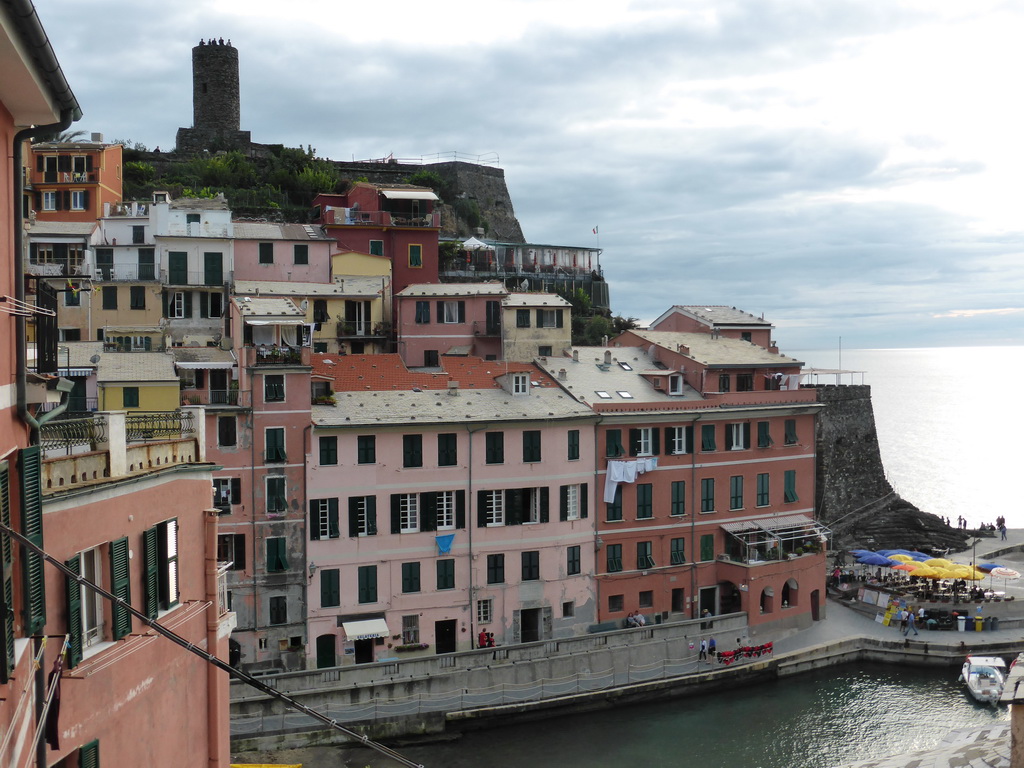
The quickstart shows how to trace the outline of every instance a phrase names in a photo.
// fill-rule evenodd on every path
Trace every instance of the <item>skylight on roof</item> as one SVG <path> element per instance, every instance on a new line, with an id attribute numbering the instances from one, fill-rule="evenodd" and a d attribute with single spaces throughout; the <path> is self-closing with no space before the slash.
<path id="1" fill-rule="evenodd" d="M 626 399 L 634 399 L 634 396 L 630 392 L 626 391 L 617 391 L 617 393 L 621 398 Z"/>
<path id="2" fill-rule="evenodd" d="M 606 391 L 597 390 L 595 393 L 597 396 L 603 399 L 611 399 L 611 395 Z"/>
<path id="3" fill-rule="evenodd" d="M 627 363 L 623 361 L 618 361 L 619 366 L 624 370 L 628 371 L 632 371 L 633 370 L 631 366 Z"/>

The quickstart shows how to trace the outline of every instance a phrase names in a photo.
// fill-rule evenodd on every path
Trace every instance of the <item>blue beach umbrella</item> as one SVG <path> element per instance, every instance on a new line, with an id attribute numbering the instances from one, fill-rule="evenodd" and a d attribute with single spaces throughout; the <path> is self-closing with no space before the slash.
<path id="1" fill-rule="evenodd" d="M 858 558 L 858 560 L 861 564 L 891 567 L 897 563 L 884 556 L 877 553 L 870 553 Z"/>
<path id="2" fill-rule="evenodd" d="M 976 566 L 978 570 L 989 572 L 995 568 L 1006 567 L 1000 564 L 990 563 L 980 564 Z"/>

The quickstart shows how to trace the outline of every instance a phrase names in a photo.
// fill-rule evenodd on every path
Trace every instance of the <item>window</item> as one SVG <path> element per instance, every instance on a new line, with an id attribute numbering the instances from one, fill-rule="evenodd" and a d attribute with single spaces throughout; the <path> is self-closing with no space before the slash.
<path id="1" fill-rule="evenodd" d="M 224 284 L 223 263 L 223 253 L 219 252 L 204 252 L 204 263 L 203 284 L 207 286 L 220 286 Z"/>
<path id="2" fill-rule="evenodd" d="M 504 525 L 505 521 L 504 512 L 504 492 L 500 490 L 481 491 L 484 507 L 482 511 L 485 525 L 489 527 Z"/>
<path id="3" fill-rule="evenodd" d="M 437 322 L 444 324 L 452 324 L 465 323 L 465 301 L 447 300 L 447 301 L 437 301 Z"/>
<path id="4" fill-rule="evenodd" d="M 437 435 L 438 466 L 453 466 L 457 465 L 457 434 L 453 433 L 442 433 Z"/>
<path id="5" fill-rule="evenodd" d="M 325 498 L 323 499 L 310 499 L 309 504 L 310 515 L 309 530 L 310 540 L 340 538 L 338 502 L 338 498 Z"/>
<path id="6" fill-rule="evenodd" d="M 521 509 L 522 514 L 521 523 L 531 524 L 548 522 L 548 503 L 549 489 L 545 487 L 533 488 L 517 489 L 505 492 L 511 496 L 512 500 L 509 504 L 510 509 Z M 514 520 L 507 519 L 507 524 L 515 524 Z"/>
<path id="7" fill-rule="evenodd" d="M 487 556 L 487 584 L 499 584 L 505 582 L 504 567 L 504 554 L 491 554 Z"/>
<path id="8" fill-rule="evenodd" d="M 668 428 L 667 434 L 668 446 L 669 452 L 674 455 L 681 455 L 693 452 L 693 426 L 678 426 Z"/>
<path id="9" fill-rule="evenodd" d="M 581 547 L 577 545 L 567 547 L 566 554 L 566 571 L 567 575 L 576 575 L 581 573 Z"/>
<path id="10" fill-rule="evenodd" d="M 135 310 L 144 310 L 146 307 L 146 286 L 130 286 L 130 309 Z"/>
<path id="11" fill-rule="evenodd" d="M 217 559 L 218 563 L 230 563 L 230 570 L 237 571 L 245 569 L 246 561 L 245 534 L 218 534 L 218 540 Z"/>
<path id="12" fill-rule="evenodd" d="M 750 423 L 733 423 L 726 425 L 725 434 L 726 438 L 725 443 L 726 450 L 743 450 L 749 448 L 750 440 Z"/>
<path id="13" fill-rule="evenodd" d="M 766 421 L 759 421 L 757 424 L 757 444 L 759 448 L 769 448 L 773 443 L 770 433 L 770 422 Z"/>
<path id="14" fill-rule="evenodd" d="M 319 464 L 323 466 L 334 465 L 338 465 L 338 440 L 337 436 L 321 436 L 318 441 L 319 447 Z"/>
<path id="15" fill-rule="evenodd" d="M 266 428 L 265 435 L 266 451 L 265 458 L 267 462 L 285 462 L 287 459 L 285 448 L 285 429 L 282 427 Z"/>
<path id="16" fill-rule="evenodd" d="M 80 661 L 80 649 L 87 648 L 103 640 L 103 598 L 87 586 L 69 578 L 67 583 L 69 603 L 77 599 L 77 626 L 68 628 L 72 644 L 78 645 Z M 101 552 L 98 547 L 80 553 L 65 564 L 87 580 L 100 586 L 104 586 Z M 72 618 L 69 614 L 69 626 Z"/>
<path id="17" fill-rule="evenodd" d="M 357 437 L 357 464 L 372 464 L 376 463 L 375 450 L 375 435 L 361 435 Z"/>
<path id="18" fill-rule="evenodd" d="M 563 327 L 562 309 L 536 309 L 536 324 L 538 328 L 559 328 Z"/>
<path id="19" fill-rule="evenodd" d="M 75 285 L 73 286 L 67 286 L 63 289 L 64 301 L 64 306 L 69 307 L 77 307 L 81 306 L 81 285 Z"/>
<path id="20" fill-rule="evenodd" d="M 118 289 L 116 286 L 104 286 L 102 289 L 102 309 L 107 310 L 116 310 L 118 307 L 118 301 L 117 297 Z"/>
<path id="21" fill-rule="evenodd" d="M 567 431 L 567 460 L 578 460 L 580 457 L 580 430 L 576 429 Z"/>
<path id="22" fill-rule="evenodd" d="M 522 576 L 520 580 L 525 581 L 540 580 L 539 551 L 523 551 L 521 554 Z"/>
<path id="23" fill-rule="evenodd" d="M 327 323 L 330 319 L 327 304 L 327 300 L 323 299 L 313 299 L 313 311 L 312 318 L 314 323 Z"/>
<path id="24" fill-rule="evenodd" d="M 573 484 L 560 486 L 560 520 L 564 521 L 581 519 L 587 517 L 587 484 Z"/>
<path id="25" fill-rule="evenodd" d="M 429 301 L 417 300 L 415 307 L 415 324 L 430 324 L 430 308 Z"/>
<path id="26" fill-rule="evenodd" d="M 523 463 L 541 462 L 541 432 L 537 430 L 525 430 L 522 435 L 523 441 Z"/>
<path id="27" fill-rule="evenodd" d="M 610 595 L 608 599 L 608 608 L 609 612 L 622 612 L 624 609 L 624 596 L 620 594 L 621 595 Z"/>
<path id="28" fill-rule="evenodd" d="M 727 393 L 731 391 L 731 376 L 728 374 L 719 374 L 719 391 L 722 393 Z"/>
<path id="29" fill-rule="evenodd" d="M 542 345 L 538 347 L 538 356 L 543 357 L 548 357 L 552 356 L 553 352 L 553 347 L 549 345 Z"/>
<path id="30" fill-rule="evenodd" d="M 280 374 L 264 375 L 264 402 L 283 402 L 285 399 L 285 394 L 284 375 Z"/>
<path id="31" fill-rule="evenodd" d="M 287 541 L 285 537 L 269 537 L 265 540 L 266 554 L 266 571 L 270 573 L 283 572 L 288 570 L 288 563 L 286 549 Z"/>
<path id="32" fill-rule="evenodd" d="M 477 601 L 476 606 L 477 622 L 480 624 L 486 624 L 491 622 L 493 611 L 493 603 L 491 599 L 482 599 Z"/>
<path id="33" fill-rule="evenodd" d="M 524 395 L 529 393 L 529 375 L 524 373 L 517 373 L 512 375 L 512 395 Z"/>
<path id="34" fill-rule="evenodd" d="M 320 604 L 322 608 L 340 606 L 340 574 L 339 569 L 320 569 Z"/>
<path id="35" fill-rule="evenodd" d="M 358 583 L 357 587 L 358 591 L 357 595 L 359 604 L 372 603 L 377 601 L 377 566 L 376 565 L 358 567 Z"/>
<path id="36" fill-rule="evenodd" d="M 686 608 L 685 593 L 685 588 L 673 588 L 671 592 L 671 612 L 684 612 Z"/>
<path id="37" fill-rule="evenodd" d="M 438 350 L 424 350 L 424 367 L 429 367 L 434 368 L 439 367 L 439 354 Z"/>
<path id="38" fill-rule="evenodd" d="M 730 479 L 730 510 L 737 510 L 742 509 L 744 504 L 743 499 L 743 476 L 732 476 Z"/>
<path id="39" fill-rule="evenodd" d="M 455 559 L 443 559 L 436 561 L 436 582 L 438 590 L 455 589 Z"/>
<path id="40" fill-rule="evenodd" d="M 139 407 L 139 387 L 126 387 L 128 386 L 122 388 L 122 397 L 123 407 L 128 408 L 134 408 Z"/>
<path id="41" fill-rule="evenodd" d="M 504 463 L 504 437 L 503 432 L 489 432 L 485 434 L 485 462 L 488 464 L 500 464 Z"/>
<path id="42" fill-rule="evenodd" d="M 286 596 L 273 596 L 269 598 L 269 625 L 281 625 L 287 623 L 287 604 L 288 600 Z"/>
<path id="43" fill-rule="evenodd" d="M 217 418 L 218 432 L 218 446 L 225 447 L 235 446 L 237 441 L 236 430 L 236 417 L 232 416 L 222 416 Z"/>
<path id="44" fill-rule="evenodd" d="M 790 503 L 798 501 L 798 496 L 796 488 L 796 470 L 786 470 L 784 474 L 784 501 Z"/>
<path id="45" fill-rule="evenodd" d="M 238 477 L 230 478 L 214 478 L 213 482 L 214 490 L 214 506 L 227 508 L 225 511 L 230 512 L 230 506 L 241 503 L 241 479 Z"/>
<path id="46" fill-rule="evenodd" d="M 675 565 L 683 564 L 686 562 L 685 555 L 685 538 L 673 538 L 670 542 L 670 564 Z"/>
<path id="47" fill-rule="evenodd" d="M 575 613 L 575 601 L 563 601 L 562 604 L 562 618 L 569 618 L 574 617 Z"/>
<path id="48" fill-rule="evenodd" d="M 648 456 L 660 454 L 660 428 L 648 428 L 630 429 L 630 440 L 631 444 L 630 455 L 637 456 Z"/>
<path id="49" fill-rule="evenodd" d="M 422 453 L 422 435 L 403 435 L 403 467 L 408 468 L 417 468 L 423 466 Z"/>
<path id="50" fill-rule="evenodd" d="M 701 480 L 701 513 L 715 512 L 715 482 L 714 478 L 705 478 Z"/>
<path id="51" fill-rule="evenodd" d="M 450 530 L 455 528 L 457 524 L 458 510 L 458 500 L 455 491 L 442 491 L 435 494 L 435 521 L 437 530 Z M 464 520 L 462 523 L 464 527 Z"/>
<path id="52" fill-rule="evenodd" d="M 349 498 L 349 537 L 369 536 L 377 534 L 376 511 L 376 496 L 358 496 Z"/>
<path id="53" fill-rule="evenodd" d="M 192 294 L 189 292 L 176 291 L 171 293 L 169 297 L 168 316 L 173 319 L 182 319 L 191 317 L 192 313 L 191 304 Z"/>
<path id="54" fill-rule="evenodd" d="M 654 567 L 655 563 L 653 556 L 652 545 L 652 541 L 642 541 L 637 543 L 637 569 L 641 570 Z"/>
<path id="55" fill-rule="evenodd" d="M 409 266 L 412 268 L 418 268 L 422 267 L 422 246 L 420 245 L 410 244 L 408 248 Z"/>
<path id="56" fill-rule="evenodd" d="M 673 516 L 682 516 L 686 514 L 686 482 L 681 480 L 679 481 L 672 481 L 671 486 L 671 503 L 670 514 Z"/>
<path id="57" fill-rule="evenodd" d="M 638 593 L 638 606 L 641 608 L 653 608 L 653 591 L 649 590 L 645 590 Z"/>
<path id="58" fill-rule="evenodd" d="M 309 259 L 308 244 L 293 244 L 293 263 L 297 265 L 308 265 Z"/>
<path id="59" fill-rule="evenodd" d="M 606 505 L 606 520 L 610 522 L 615 521 L 620 521 L 623 519 L 622 500 L 622 485 L 617 485 L 614 500 Z"/>
<path id="60" fill-rule="evenodd" d="M 606 441 L 606 457 L 620 457 L 624 455 L 624 451 L 621 440 L 621 430 L 617 429 L 608 429 L 605 434 Z"/>
<path id="61" fill-rule="evenodd" d="M 715 539 L 714 534 L 706 534 L 701 536 L 700 543 L 700 558 L 702 562 L 710 561 L 715 559 L 715 548 L 714 550 Z"/>
<path id="62" fill-rule="evenodd" d="M 156 280 L 154 248 L 140 248 L 138 251 L 138 280 Z"/>
<path id="63" fill-rule="evenodd" d="M 373 255 L 384 256 L 384 240 L 369 240 L 369 253 Z"/>
<path id="64" fill-rule="evenodd" d="M 401 564 L 402 580 L 402 592 L 407 594 L 420 592 L 421 588 L 420 575 L 420 562 L 408 562 Z"/>
<path id="65" fill-rule="evenodd" d="M 531 327 L 530 318 L 530 313 L 528 309 L 516 309 L 516 328 L 527 328 Z"/>
<path id="66" fill-rule="evenodd" d="M 668 376 L 669 386 L 669 395 L 680 395 L 684 394 L 684 381 L 683 376 L 676 374 Z"/>
<path id="67" fill-rule="evenodd" d="M 419 615 L 414 615 L 402 616 L 402 634 L 401 639 L 403 644 L 416 644 L 420 642 Z"/>
<path id="68" fill-rule="evenodd" d="M 737 390 L 739 392 L 745 392 L 754 391 L 754 379 L 753 374 L 748 373 L 746 374 L 737 374 L 736 378 Z"/>
<path id="69" fill-rule="evenodd" d="M 637 519 L 648 519 L 653 518 L 652 483 L 636 484 L 636 515 Z"/>
<path id="70" fill-rule="evenodd" d="M 419 531 L 419 496 L 414 493 L 392 494 L 392 533 L 410 533 Z"/>
<path id="71" fill-rule="evenodd" d="M 42 206 L 44 211 L 53 211 L 57 210 L 57 192 L 53 191 L 44 191 L 42 194 Z"/>
<path id="72" fill-rule="evenodd" d="M 606 548 L 606 569 L 609 573 L 622 571 L 622 544 L 609 544 Z"/>
<path id="73" fill-rule="evenodd" d="M 786 419 L 784 425 L 784 441 L 785 445 L 793 445 L 798 442 L 796 420 L 794 419 Z"/>
<path id="74" fill-rule="evenodd" d="M 761 473 L 757 475 L 757 485 L 756 506 L 768 506 L 770 503 L 770 477 L 768 473 Z"/>
<path id="75" fill-rule="evenodd" d="M 288 503 L 286 492 L 286 478 L 282 476 L 270 476 L 266 478 L 266 507 L 268 513 L 282 513 L 287 511 Z"/>
<path id="76" fill-rule="evenodd" d="M 258 263 L 263 264 L 274 264 L 274 247 L 273 243 L 259 243 L 258 248 Z"/>
<path id="77" fill-rule="evenodd" d="M 702 451 L 707 452 L 716 451 L 715 426 L 712 424 L 706 424 L 701 426 L 701 435 Z"/>

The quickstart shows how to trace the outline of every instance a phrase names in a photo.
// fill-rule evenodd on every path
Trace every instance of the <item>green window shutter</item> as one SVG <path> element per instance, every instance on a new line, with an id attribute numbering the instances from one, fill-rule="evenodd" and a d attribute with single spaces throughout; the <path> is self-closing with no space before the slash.
<path id="1" fill-rule="evenodd" d="M 293 249 L 293 258 L 294 264 L 301 265 L 308 265 L 308 244 L 294 244 Z"/>
<path id="2" fill-rule="evenodd" d="M 624 452 L 621 440 L 621 430 L 617 429 L 610 429 L 606 431 L 606 456 L 611 457 L 617 457 L 622 456 Z"/>
<path id="3" fill-rule="evenodd" d="M 798 440 L 796 424 L 796 419 L 787 419 L 784 424 L 784 441 L 786 445 L 796 444 Z"/>
<path id="4" fill-rule="evenodd" d="M 223 282 L 223 254 L 218 252 L 204 252 L 204 284 L 208 286 L 220 286 Z"/>
<path id="5" fill-rule="evenodd" d="M 340 538 L 339 515 L 339 511 L 338 498 L 328 498 L 328 530 L 330 538 Z"/>
<path id="6" fill-rule="evenodd" d="M 20 464 L 22 511 L 22 532 L 32 543 L 41 548 L 44 546 L 43 535 L 41 481 L 41 451 L 38 445 L 21 450 Z M 42 555 L 26 550 L 23 559 L 23 578 L 25 625 L 25 635 L 32 635 L 41 632 L 46 622 L 44 578 L 44 560 Z"/>
<path id="7" fill-rule="evenodd" d="M 711 561 L 715 559 L 714 548 L 714 534 L 708 534 L 706 535 L 702 535 L 700 541 L 700 557 L 701 561 Z"/>
<path id="8" fill-rule="evenodd" d="M 588 518 L 589 494 L 589 483 L 581 483 L 579 490 L 579 517 L 582 519 Z"/>
<path id="9" fill-rule="evenodd" d="M 771 446 L 773 441 L 770 435 L 770 423 L 766 421 L 757 422 L 758 439 L 757 443 L 759 448 L 766 448 Z"/>
<path id="10" fill-rule="evenodd" d="M 81 588 L 77 580 L 67 575 L 66 580 L 66 608 L 67 630 L 69 641 L 67 660 L 69 670 L 80 663 L 83 657 L 83 646 Z M 79 554 L 64 562 L 67 567 L 77 573 L 81 573 L 81 558 Z"/>
<path id="11" fill-rule="evenodd" d="M 789 503 L 798 501 L 799 500 L 796 488 L 796 470 L 786 470 L 784 476 L 784 501 Z"/>
<path id="12" fill-rule="evenodd" d="M 15 634 L 14 629 L 13 553 L 12 541 L 10 535 L 0 531 L 0 551 L 2 551 L 2 585 L 0 585 L 0 617 L 3 623 L 0 634 L 0 683 L 6 683 L 12 673 L 15 662 L 14 649 Z M 9 467 L 6 461 L 0 461 L 0 519 L 4 526 L 10 527 Z"/>
<path id="13" fill-rule="evenodd" d="M 383 240 L 369 240 L 370 248 L 370 254 L 372 255 L 383 256 Z"/>
<path id="14" fill-rule="evenodd" d="M 707 424 L 701 426 L 701 431 L 702 451 L 716 451 L 715 429 L 714 425 Z"/>
<path id="15" fill-rule="evenodd" d="M 321 607 L 336 607 L 340 605 L 340 578 L 338 569 L 325 569 L 321 571 L 321 592 L 320 601 Z"/>
<path id="16" fill-rule="evenodd" d="M 559 521 L 568 521 L 568 508 L 569 486 L 561 485 L 560 490 Z"/>
<path id="17" fill-rule="evenodd" d="M 580 458 L 580 430 L 568 430 L 568 449 L 567 458 L 570 460 L 576 460 Z"/>
<path id="18" fill-rule="evenodd" d="M 158 529 L 154 527 L 145 530 L 143 534 L 144 580 L 144 612 L 150 619 L 156 619 L 159 611 L 159 567 L 160 563 L 158 547 Z"/>
<path id="19" fill-rule="evenodd" d="M 131 600 L 130 587 L 130 573 L 128 552 L 129 550 L 127 537 L 123 537 L 110 543 L 111 591 L 114 595 L 129 605 Z M 112 633 L 115 640 L 119 640 L 132 632 L 132 624 L 131 615 L 125 606 L 119 604 L 115 604 L 112 611 Z"/>
<path id="20" fill-rule="evenodd" d="M 80 748 L 79 763 L 80 768 L 100 768 L 99 741 L 95 740 Z"/>
<path id="21" fill-rule="evenodd" d="M 672 481 L 671 490 L 671 515 L 676 516 L 685 515 L 685 481 Z"/>

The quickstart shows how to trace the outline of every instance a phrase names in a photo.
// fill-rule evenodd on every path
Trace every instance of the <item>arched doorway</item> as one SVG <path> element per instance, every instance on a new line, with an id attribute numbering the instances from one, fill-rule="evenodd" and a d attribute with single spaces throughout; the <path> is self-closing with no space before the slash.
<path id="1" fill-rule="evenodd" d="M 781 596 L 782 604 L 782 608 L 793 607 L 799 605 L 799 589 L 798 582 L 793 578 L 789 578 L 783 586 Z"/>
<path id="2" fill-rule="evenodd" d="M 318 669 L 323 668 L 329 668 L 337 666 L 336 655 L 336 636 L 333 634 L 325 634 L 316 637 L 316 666 Z"/>
<path id="3" fill-rule="evenodd" d="M 719 615 L 742 612 L 742 594 L 737 585 L 729 581 L 722 581 L 718 583 L 719 597 Z"/>
<path id="4" fill-rule="evenodd" d="M 812 620 L 815 621 L 820 621 L 820 597 L 819 590 L 812 590 L 810 597 L 810 604 Z"/>
<path id="5" fill-rule="evenodd" d="M 762 590 L 760 598 L 760 614 L 769 614 L 774 612 L 775 606 L 775 593 L 773 587 L 767 587 Z"/>

